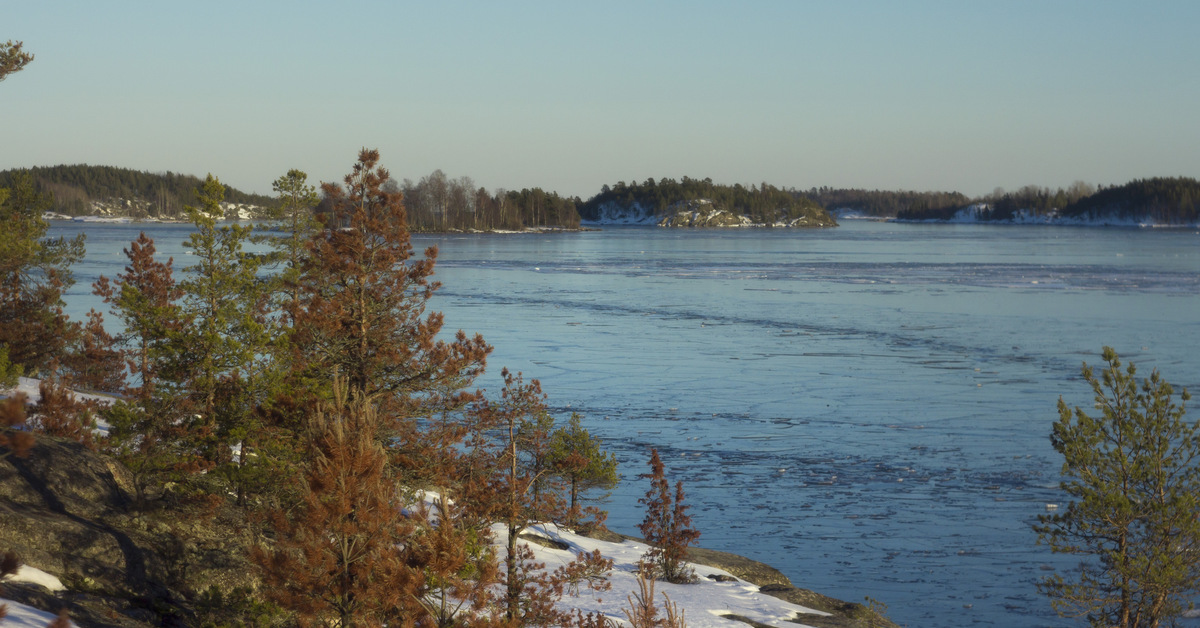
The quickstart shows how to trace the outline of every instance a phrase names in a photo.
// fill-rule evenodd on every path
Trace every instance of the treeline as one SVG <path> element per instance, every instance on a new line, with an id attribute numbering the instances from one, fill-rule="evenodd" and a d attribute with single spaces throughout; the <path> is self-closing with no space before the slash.
<path id="1" fill-rule="evenodd" d="M 897 212 L 896 217 L 905 220 L 950 220 L 959 211 L 973 204 L 981 205 L 975 219 L 985 221 L 1009 221 L 1022 213 L 1033 216 L 1057 216 L 1068 219 L 1110 219 L 1134 221 L 1148 221 L 1164 224 L 1191 224 L 1200 221 L 1200 183 L 1196 179 L 1179 177 L 1135 180 L 1120 186 L 1095 187 L 1079 180 L 1067 188 L 1052 189 L 1030 185 L 1013 192 L 997 191 L 990 195 L 967 201 L 925 205 L 915 204 Z"/>
<path id="2" fill-rule="evenodd" d="M 970 199 L 959 192 L 936 192 L 897 191 L 850 189 L 838 189 L 826 187 L 814 187 L 807 191 L 794 193 L 808 198 L 816 202 L 829 211 L 846 209 L 853 210 L 872 217 L 895 217 L 900 213 L 914 210 L 923 212 L 938 211 L 948 208 L 961 208 L 970 203 Z"/>
<path id="3" fill-rule="evenodd" d="M 577 229 L 581 222 L 577 209 L 580 199 L 563 197 L 554 192 L 547 192 L 539 188 L 489 193 L 482 187 L 476 188 L 470 177 L 451 179 L 439 169 L 415 182 L 408 179 L 399 184 L 391 181 L 389 189 L 396 189 L 403 193 L 410 229 L 421 232 L 522 230 L 528 228 L 554 228 Z"/>
<path id="4" fill-rule="evenodd" d="M 714 184 L 710 178 L 698 179 L 684 177 L 680 180 L 665 178 L 656 181 L 652 177 L 641 183 L 627 184 L 621 181 L 612 186 L 605 184 L 599 193 L 582 204 L 578 212 L 584 220 L 599 220 L 604 206 L 612 204 L 628 210 L 637 205 L 655 215 L 663 215 L 672 204 L 700 199 L 710 199 L 716 208 L 749 217 L 754 223 L 769 224 L 782 219 L 790 220 L 804 216 L 816 218 L 825 214 L 820 205 L 810 199 L 770 185 L 764 182 L 758 186 L 728 185 Z"/>
<path id="5" fill-rule="evenodd" d="M 203 182 L 196 176 L 169 172 L 153 173 L 109 166 L 80 165 L 24 168 L 29 173 L 36 188 L 52 197 L 51 211 L 73 216 L 91 215 L 94 201 L 114 202 L 118 199 L 143 202 L 130 204 L 122 209 L 122 214 L 134 218 L 152 218 L 179 219 L 185 216 L 184 207 L 192 201 L 195 189 Z M 274 199 L 268 196 L 246 193 L 229 187 L 225 197 L 227 202 L 268 207 L 274 204 Z M 0 171 L 0 187 L 11 187 L 16 170 Z"/>
<path id="6" fill-rule="evenodd" d="M 1192 178 L 1177 177 L 1136 180 L 1121 186 L 1104 188 L 1091 195 L 1079 199 L 1062 208 L 1062 215 L 1070 217 L 1090 217 L 1111 216 L 1130 219 L 1148 219 L 1167 224 L 1192 224 L 1200 222 L 1200 182 Z"/>
<path id="7" fill-rule="evenodd" d="M 403 192 L 411 231 L 523 230 L 527 228 L 579 228 L 580 219 L 577 209 L 581 199 L 564 197 L 538 188 L 490 193 L 475 185 L 470 177 L 450 179 L 440 169 L 416 182 L 389 180 L 386 184 L 390 190 Z M 107 166 L 61 165 L 0 172 L 0 187 L 10 187 L 17 172 L 28 172 L 36 189 L 52 198 L 48 210 L 72 216 L 92 215 L 95 202 L 102 201 L 118 215 L 135 218 L 186 219 L 184 207 L 191 202 L 194 190 L 203 183 L 197 176 L 168 172 L 154 173 Z M 277 202 L 276 198 L 227 188 L 224 200 L 229 203 L 256 205 L 267 215 Z"/>

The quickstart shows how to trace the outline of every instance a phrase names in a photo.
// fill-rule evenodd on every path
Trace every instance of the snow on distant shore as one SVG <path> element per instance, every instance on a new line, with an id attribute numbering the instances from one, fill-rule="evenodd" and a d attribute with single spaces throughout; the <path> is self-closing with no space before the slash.
<path id="1" fill-rule="evenodd" d="M 1040 213 L 1027 209 L 1016 210 L 1011 218 L 998 220 L 989 218 L 990 206 L 984 203 L 978 203 L 959 209 L 950 219 L 891 219 L 896 222 L 908 223 L 1016 225 L 1083 226 L 1132 227 L 1143 228 L 1199 228 L 1200 224 L 1168 224 L 1160 223 L 1144 218 L 1124 218 L 1113 215 L 1091 216 L 1063 216 L 1056 210 Z"/>

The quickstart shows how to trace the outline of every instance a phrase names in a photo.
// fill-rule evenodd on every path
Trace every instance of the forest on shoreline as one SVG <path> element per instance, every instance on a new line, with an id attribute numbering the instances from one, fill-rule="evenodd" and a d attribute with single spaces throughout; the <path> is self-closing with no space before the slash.
<path id="1" fill-rule="evenodd" d="M 764 182 L 757 185 L 722 185 L 707 179 L 648 179 L 643 182 L 606 184 L 587 200 L 537 188 L 487 191 L 467 176 L 453 178 L 438 170 L 417 179 L 390 179 L 384 186 L 403 194 L 412 232 L 485 231 L 517 231 L 531 229 L 578 229 L 584 223 L 601 223 L 613 213 L 660 218 L 682 204 L 702 199 L 756 224 L 772 224 L 784 219 L 847 211 L 869 217 L 919 221 L 949 221 L 969 209 L 974 219 L 983 222 L 1035 221 L 1050 218 L 1081 220 L 1102 218 L 1170 225 L 1194 224 L 1200 220 L 1200 181 L 1185 177 L 1137 179 L 1121 185 L 1095 186 L 1078 180 L 1066 188 L 1053 189 L 1031 185 L 1010 192 L 999 188 L 987 195 L 973 198 L 956 191 L 875 190 L 816 187 L 805 190 L 777 187 Z M 28 173 L 36 189 L 53 199 L 47 210 L 71 217 L 97 215 L 137 219 L 186 220 L 183 207 L 192 201 L 192 191 L 203 182 L 196 176 L 169 172 L 151 173 L 107 166 L 65 165 L 0 171 L 0 187 L 11 187 L 15 177 Z M 238 207 L 249 209 L 250 218 L 271 213 L 278 198 L 228 189 L 225 199 L 232 213 Z"/>

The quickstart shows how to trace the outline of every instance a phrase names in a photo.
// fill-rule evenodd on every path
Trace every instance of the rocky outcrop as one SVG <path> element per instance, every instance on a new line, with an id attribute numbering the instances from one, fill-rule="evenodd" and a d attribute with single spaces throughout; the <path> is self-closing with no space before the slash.
<path id="1" fill-rule="evenodd" d="M 666 215 L 657 224 L 663 227 L 746 227 L 752 224 L 748 217 L 736 215 L 726 210 L 716 208 L 710 200 L 703 199 L 675 203 L 669 207 Z"/>
<path id="2" fill-rule="evenodd" d="M 626 206 L 611 201 L 601 205 L 594 219 L 584 222 L 595 225 L 655 225 L 663 227 L 688 228 L 732 228 L 763 227 L 786 228 L 831 227 L 837 226 L 837 220 L 821 208 L 779 209 L 775 217 L 768 222 L 756 222 L 748 216 L 720 207 L 709 199 L 700 198 L 691 200 L 675 202 L 657 213 L 638 203 Z"/>
<path id="3" fill-rule="evenodd" d="M 225 594 L 254 584 L 246 558 L 248 526 L 236 510 L 216 508 L 164 499 L 142 512 L 133 509 L 132 483 L 127 470 L 111 459 L 91 451 L 76 442 L 40 436 L 26 458 L 10 456 L 0 461 L 0 551 L 14 550 L 26 564 L 59 577 L 69 590 L 55 595 L 32 585 L 7 584 L 4 596 L 55 612 L 65 606 L 78 625 L 124 627 L 194 625 L 194 600 L 214 585 Z"/>

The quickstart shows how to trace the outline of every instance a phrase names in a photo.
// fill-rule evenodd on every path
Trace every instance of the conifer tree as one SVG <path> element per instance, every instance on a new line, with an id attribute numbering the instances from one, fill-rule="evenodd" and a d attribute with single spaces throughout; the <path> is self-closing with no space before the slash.
<path id="1" fill-rule="evenodd" d="M 62 360 L 62 370 L 73 387 L 97 391 L 115 393 L 125 388 L 125 366 L 122 353 L 118 347 L 119 339 L 105 330 L 103 314 L 93 309 L 88 312 L 86 323 L 82 325 L 74 343 Z"/>
<path id="2" fill-rule="evenodd" d="M 294 325 L 300 302 L 300 275 L 309 256 L 308 245 L 322 224 L 314 212 L 319 200 L 315 187 L 307 183 L 307 173 L 293 168 L 273 182 L 273 188 L 279 199 L 279 204 L 268 217 L 276 222 L 284 235 L 270 238 L 270 242 L 284 265 L 278 276 L 278 281 L 283 293 L 283 310 L 287 315 L 288 325 Z"/>
<path id="3" fill-rule="evenodd" d="M 221 204 L 226 188 L 211 173 L 197 192 L 199 207 L 186 207 L 196 230 L 185 244 L 192 250 L 197 263 L 189 268 L 190 277 L 179 285 L 184 293 L 182 304 L 184 318 L 190 323 L 178 337 L 174 357 L 194 400 L 199 419 L 192 430 L 210 464 L 224 465 L 225 474 L 237 488 L 239 500 L 243 498 L 243 487 L 237 476 L 246 466 L 259 425 L 254 410 L 265 398 L 272 378 L 271 347 L 276 329 L 268 318 L 269 292 L 265 281 L 257 276 L 264 259 L 245 250 L 253 235 L 253 227 L 234 224 L 218 227 L 216 222 L 225 216 Z M 238 460 L 231 461 L 234 446 L 241 448 Z"/>
<path id="4" fill-rule="evenodd" d="M 567 480 L 569 499 L 565 522 L 569 526 L 579 526 L 584 515 L 592 516 L 592 525 L 601 525 L 605 514 L 595 507 L 581 508 L 580 503 L 582 494 L 595 490 L 611 491 L 618 483 L 616 459 L 614 455 L 601 450 L 599 440 L 592 437 L 588 431 L 582 427 L 580 414 L 572 413 L 567 426 L 554 431 L 551 438 L 549 459 L 553 472 Z"/>
<path id="5" fill-rule="evenodd" d="M 1115 350 L 1105 346 L 1102 355 L 1107 366 L 1098 379 L 1085 363 L 1081 372 L 1093 390 L 1097 416 L 1058 401 L 1059 420 L 1054 426 L 1050 442 L 1064 457 L 1062 489 L 1074 499 L 1063 512 L 1042 516 L 1035 532 L 1055 552 L 1078 554 L 1084 559 L 1078 572 L 1047 577 L 1038 586 L 1062 616 L 1087 617 L 1093 626 L 1154 627 L 1177 619 L 1200 589 L 1200 425 L 1185 421 L 1185 403 L 1190 397 L 1185 389 L 1176 403 L 1174 389 L 1155 372 L 1139 383 L 1133 363 L 1124 369 Z"/>
<path id="6" fill-rule="evenodd" d="M 72 388 L 56 375 L 50 375 L 39 382 L 39 401 L 32 407 L 30 424 L 35 430 L 54 436 L 73 440 L 90 448 L 94 446 L 93 432 L 96 426 L 95 416 L 98 404 L 93 400 L 84 401 L 77 398 Z"/>
<path id="7" fill-rule="evenodd" d="M 273 549 L 259 548 L 252 557 L 264 570 L 269 598 L 308 621 L 326 626 L 396 626 L 501 628 L 512 625 L 490 615 L 487 606 L 497 573 L 485 536 L 474 536 L 459 525 L 452 503 L 441 499 L 434 517 L 422 504 L 405 511 L 407 499 L 388 471 L 388 456 L 378 436 L 382 421 L 375 407 L 360 395 L 351 396 L 344 384 L 335 383 L 332 398 L 310 418 L 310 461 L 304 474 L 302 502 L 291 511 L 277 510 L 271 516 L 278 542 Z"/>
<path id="8" fill-rule="evenodd" d="M 0 345 L 7 348 L 9 362 L 22 366 L 26 374 L 37 375 L 47 372 L 54 362 L 62 358 L 76 331 L 63 312 L 62 294 L 74 283 L 70 266 L 84 256 L 84 234 L 72 239 L 46 237 L 49 225 L 41 216 L 52 204 L 52 198 L 36 189 L 28 171 L 20 171 L 14 174 L 10 188 L 0 188 L 0 278 Z"/>
<path id="9" fill-rule="evenodd" d="M 691 582 L 695 576 L 686 563 L 687 548 L 697 540 L 701 533 L 691 527 L 691 520 L 687 512 L 688 507 L 683 504 L 684 494 L 682 483 L 677 481 L 673 497 L 665 474 L 664 467 L 656 449 L 651 449 L 651 473 L 643 476 L 651 479 L 651 487 L 639 502 L 646 507 L 646 515 L 639 528 L 651 548 L 643 557 L 643 563 L 648 567 L 655 570 L 662 579 L 675 583 Z"/>
<path id="10" fill-rule="evenodd" d="M 534 461 L 547 459 L 548 434 L 532 434 L 547 427 L 546 422 L 535 419 L 547 415 L 544 395 L 537 380 L 525 383 L 521 375 L 512 373 L 505 369 L 502 373 L 505 385 L 499 402 L 493 403 L 481 398 L 473 411 L 477 430 L 476 439 L 486 439 L 488 434 L 495 435 L 489 451 L 476 440 L 475 463 L 502 472 L 483 487 L 485 491 L 466 494 L 467 499 L 487 518 L 503 525 L 505 532 L 501 579 L 504 587 L 498 594 L 497 605 L 504 609 L 505 617 L 521 626 L 554 626 L 567 625 L 575 621 L 575 617 L 558 609 L 557 604 L 568 584 L 586 580 L 593 589 L 602 589 L 608 584 L 602 574 L 611 569 L 611 562 L 598 555 L 581 553 L 574 561 L 554 572 L 545 572 L 545 564 L 537 562 L 527 545 L 519 541 L 520 534 L 534 523 L 561 520 L 563 509 L 562 501 L 555 491 L 533 492 L 537 480 L 551 472 L 547 465 L 537 465 Z"/>
<path id="11" fill-rule="evenodd" d="M 310 462 L 304 474 L 302 503 L 292 512 L 276 511 L 271 518 L 277 535 L 276 549 L 255 551 L 254 559 L 264 568 L 268 596 L 275 602 L 320 625 L 349 627 L 380 624 L 386 609 L 399 605 L 414 595 L 417 582 L 396 580 L 404 570 L 398 549 L 414 528 L 412 522 L 400 516 L 395 499 L 396 487 L 387 481 L 384 471 L 387 456 L 377 440 L 378 416 L 374 408 L 360 396 L 349 398 L 343 389 L 337 388 L 334 404 L 326 404 L 310 418 Z"/>
<path id="12" fill-rule="evenodd" d="M 0 389 L 6 388 L 10 388 L 16 385 L 23 372 L 22 366 L 14 364 L 9 360 L 7 347 L 0 344 Z"/>
<path id="13" fill-rule="evenodd" d="M 192 414 L 186 391 L 171 383 L 186 380 L 173 370 L 178 363 L 175 353 L 187 321 L 178 303 L 183 294 L 173 277 L 172 260 L 158 261 L 154 241 L 143 232 L 123 251 L 128 261 L 124 271 L 112 281 L 102 275 L 95 284 L 93 292 L 104 299 L 124 330 L 117 339 L 130 379 L 124 384 L 124 397 L 101 411 L 110 428 L 105 447 L 133 473 L 137 507 L 144 507 L 151 487 L 182 479 L 205 466 L 187 440 L 187 426 L 184 419 Z"/>
<path id="14" fill-rule="evenodd" d="M 456 396 L 483 370 L 490 348 L 479 335 L 469 338 L 460 331 L 451 342 L 436 340 L 444 322 L 441 313 L 425 313 L 426 304 L 440 284 L 431 280 L 437 253 L 436 247 L 427 248 L 422 259 L 414 257 L 401 194 L 384 188 L 390 174 L 378 165 L 379 151 L 363 149 L 344 185 L 322 184 L 328 207 L 325 228 L 312 240 L 310 260 L 301 279 L 302 308 L 297 317 L 295 345 L 303 351 L 299 365 L 315 379 L 332 370 L 347 378 L 349 389 L 378 401 L 400 422 L 427 416 L 453 402 L 460 404 L 470 402 L 470 397 Z"/>
<path id="15" fill-rule="evenodd" d="M 34 55 L 23 51 L 23 42 L 18 41 L 9 40 L 0 45 L 0 81 L 3 81 L 8 75 L 20 71 L 30 62 L 34 59 Z"/>
<path id="16" fill-rule="evenodd" d="M 118 339 L 126 362 L 125 367 L 133 378 L 125 389 L 126 395 L 144 401 L 153 396 L 162 385 L 163 371 L 169 367 L 173 340 L 178 338 L 187 322 L 177 302 L 184 294 L 173 278 L 173 258 L 163 262 L 156 260 L 156 248 L 152 239 L 143 232 L 123 252 L 129 262 L 123 273 L 118 275 L 114 283 L 102 275 L 94 286 L 93 293 L 102 298 L 120 322 L 124 331 Z"/>

